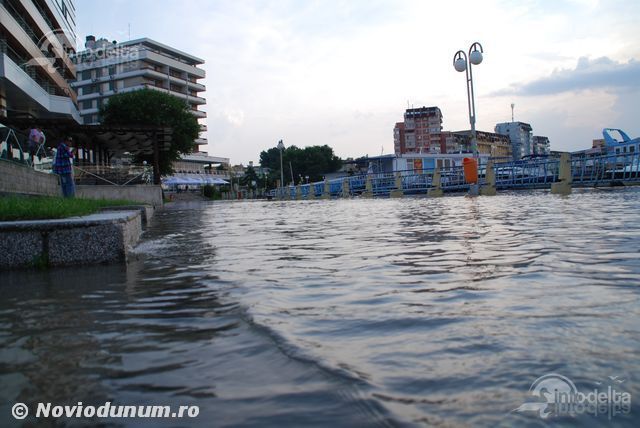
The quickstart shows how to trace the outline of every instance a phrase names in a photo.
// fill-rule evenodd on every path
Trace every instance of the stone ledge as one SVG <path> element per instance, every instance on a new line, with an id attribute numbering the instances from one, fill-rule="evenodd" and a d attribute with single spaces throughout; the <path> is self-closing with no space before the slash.
<path id="1" fill-rule="evenodd" d="M 137 242 L 142 232 L 142 212 L 138 211 L 123 211 L 105 212 L 82 217 L 75 217 L 66 219 L 0 222 L 0 270 L 36 266 L 59 266 L 94 263 L 106 263 L 126 260 L 129 251 Z"/>

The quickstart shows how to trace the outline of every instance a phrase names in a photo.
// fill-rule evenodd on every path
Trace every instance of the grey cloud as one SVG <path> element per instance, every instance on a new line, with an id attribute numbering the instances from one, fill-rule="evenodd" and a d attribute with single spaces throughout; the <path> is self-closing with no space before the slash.
<path id="1" fill-rule="evenodd" d="M 612 60 L 607 57 L 603 57 L 592 60 L 581 56 L 575 69 L 562 69 L 554 71 L 551 75 L 526 83 L 513 84 L 509 87 L 493 93 L 494 96 L 515 95 L 545 95 L 590 89 L 615 88 L 640 88 L 640 62 L 633 59 L 626 63 L 619 63 Z"/>

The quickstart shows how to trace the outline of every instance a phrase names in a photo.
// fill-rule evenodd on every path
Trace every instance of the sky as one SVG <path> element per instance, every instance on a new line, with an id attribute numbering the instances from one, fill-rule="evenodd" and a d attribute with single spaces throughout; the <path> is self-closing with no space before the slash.
<path id="1" fill-rule="evenodd" d="M 511 121 L 511 103 L 515 103 L 515 120 L 532 124 L 534 135 L 549 136 L 552 150 L 577 150 L 591 147 L 592 139 L 601 138 L 602 127 L 623 128 L 632 138 L 640 136 L 640 13 L 640 1 L 556 0 L 483 1 L 383 0 L 338 0 L 226 1 L 112 0 L 108 3 L 77 0 L 77 35 L 83 40 L 89 34 L 117 41 L 148 37 L 204 59 L 206 100 L 208 146 L 203 147 L 210 155 L 230 158 L 233 164 L 258 162 L 260 152 L 275 146 L 281 138 L 287 146 L 330 145 L 341 158 L 393 153 L 393 128 L 408 107 L 438 106 L 443 114 L 443 129 L 453 131 L 470 129 L 464 73 L 455 72 L 451 61 L 459 49 L 467 51 L 474 41 L 482 43 L 485 60 L 473 68 L 477 129 L 492 132 L 496 123 Z"/>

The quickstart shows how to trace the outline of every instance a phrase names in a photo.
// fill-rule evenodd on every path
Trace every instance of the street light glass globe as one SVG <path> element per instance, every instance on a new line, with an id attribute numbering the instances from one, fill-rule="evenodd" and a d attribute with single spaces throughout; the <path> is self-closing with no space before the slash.
<path id="1" fill-rule="evenodd" d="M 461 72 L 465 71 L 467 66 L 466 62 L 464 58 L 460 57 L 454 61 L 454 69 L 455 67 L 456 71 Z"/>
<path id="2" fill-rule="evenodd" d="M 470 55 L 470 61 L 473 65 L 477 65 L 481 63 L 483 59 L 483 57 L 482 53 L 478 50 L 474 50 Z"/>

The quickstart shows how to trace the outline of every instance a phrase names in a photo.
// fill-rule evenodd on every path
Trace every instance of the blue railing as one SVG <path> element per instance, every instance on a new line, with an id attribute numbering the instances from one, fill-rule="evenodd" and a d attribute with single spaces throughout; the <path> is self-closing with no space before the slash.
<path id="1" fill-rule="evenodd" d="M 282 195 L 287 199 L 306 199 L 322 197 L 359 196 L 366 192 L 373 196 L 389 196 L 393 190 L 402 190 L 403 194 L 426 194 L 429 190 L 437 187 L 433 180 L 436 169 L 400 171 L 396 173 L 381 173 L 347 176 L 314 183 L 304 184 L 272 190 L 269 195 L 274 198 Z M 574 187 L 610 186 L 622 183 L 640 182 L 640 153 L 627 153 L 625 154 L 609 154 L 587 157 L 574 155 L 571 159 L 572 183 Z M 542 157 L 518 161 L 494 163 L 495 185 L 497 190 L 550 188 L 552 183 L 558 182 L 560 160 L 556 157 Z M 469 186 L 464 179 L 463 168 L 459 166 L 440 168 L 440 188 L 445 192 L 467 191 Z M 486 163 L 479 166 L 480 185 L 486 184 Z M 370 192 L 367 192 L 367 181 L 370 181 Z"/>

